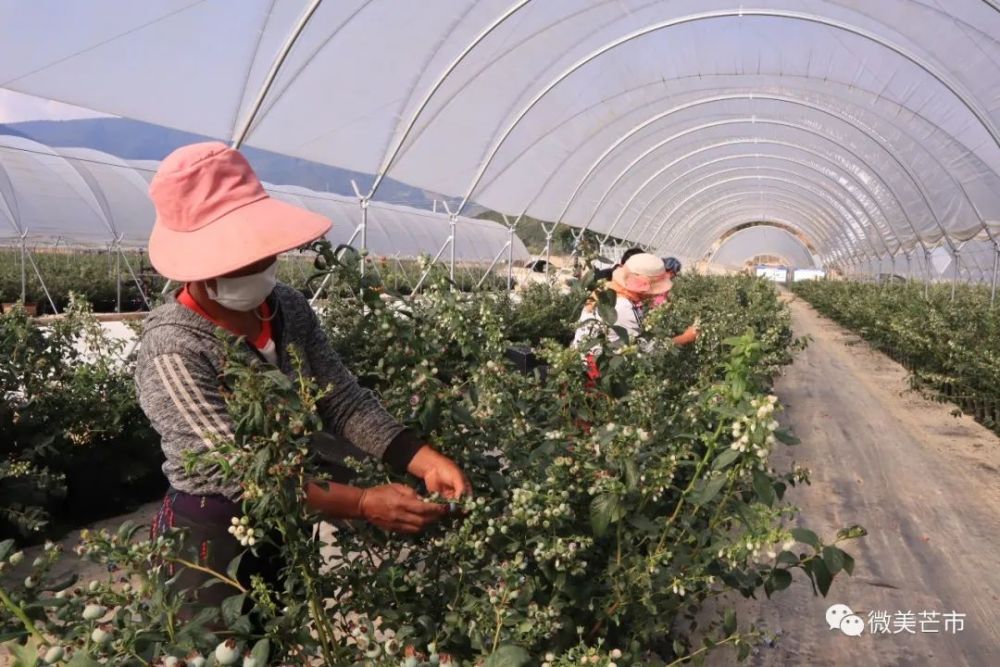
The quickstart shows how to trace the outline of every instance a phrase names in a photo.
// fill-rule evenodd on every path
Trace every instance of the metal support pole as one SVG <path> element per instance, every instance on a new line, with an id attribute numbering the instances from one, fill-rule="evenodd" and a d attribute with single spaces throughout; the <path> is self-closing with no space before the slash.
<path id="1" fill-rule="evenodd" d="M 998 265 L 1000 262 L 1000 243 L 994 240 L 994 256 L 992 276 L 991 287 L 991 299 L 990 303 L 992 308 L 995 304 L 997 287 Z"/>
<path id="2" fill-rule="evenodd" d="M 151 310 L 151 305 L 144 290 L 141 282 L 135 273 L 126 255 L 125 256 L 122 252 L 121 257 L 132 278 L 147 309 Z M 141 257 L 140 262 L 141 264 Z"/>
<path id="3" fill-rule="evenodd" d="M 513 286 L 513 241 L 516 227 L 522 216 L 520 216 L 511 224 L 506 215 L 502 214 L 504 221 L 508 227 L 508 235 L 507 248 L 508 252 L 507 263 L 507 290 L 510 291 Z"/>
<path id="4" fill-rule="evenodd" d="M 313 0 L 299 18 L 297 23 L 282 46 L 273 62 L 259 91 L 257 96 L 234 135 L 231 148 L 239 149 L 249 132 L 281 68 L 301 34 L 305 31 L 306 26 L 320 5 L 323 0 Z"/>
<path id="5" fill-rule="evenodd" d="M 929 286 L 932 279 L 930 257 L 930 253 L 925 247 L 924 251 L 925 261 L 925 272 L 927 275 L 927 279 L 925 283 L 924 295 L 925 299 L 929 298 Z"/>
<path id="6" fill-rule="evenodd" d="M 22 233 L 20 240 L 20 247 L 21 255 L 20 259 L 21 281 L 21 300 L 22 304 L 26 304 L 26 264 L 27 258 L 26 243 L 25 239 L 26 233 Z"/>
<path id="7" fill-rule="evenodd" d="M 956 293 L 957 284 L 960 279 L 960 256 L 957 249 L 953 249 L 953 255 L 954 273 L 951 290 L 951 301 L 954 301 Z"/>
<path id="8" fill-rule="evenodd" d="M 24 256 L 31 264 L 35 274 L 43 291 L 51 306 L 53 314 L 58 314 L 58 310 L 37 265 L 32 257 L 31 253 L 26 251 Z"/>
<path id="9" fill-rule="evenodd" d="M 434 264 L 439 260 L 444 251 L 453 240 L 450 236 L 444 243 L 433 258 L 427 268 L 420 277 L 417 283 L 413 289 L 411 294 L 415 295 L 432 269 Z"/>
<path id="10" fill-rule="evenodd" d="M 362 195 L 355 180 L 351 179 L 352 188 L 358 198 L 361 211 L 361 220 L 357 229 L 360 230 L 360 243 L 361 257 L 360 274 L 363 278 L 366 274 L 367 229 L 368 209 L 370 201 L 368 197 Z"/>
<path id="11" fill-rule="evenodd" d="M 453 212 L 446 200 L 442 200 L 442 204 L 449 217 L 450 234 L 445 244 L 442 249 L 450 244 L 449 277 L 453 284 L 452 288 L 454 289 L 456 253 L 456 246 L 455 242 L 456 238 L 457 218 L 461 208 Z M 441 255 L 440 251 L 434 260 Z"/>
<path id="12" fill-rule="evenodd" d="M 360 269 L 361 276 L 366 275 L 367 253 L 367 233 L 368 207 L 369 201 L 366 199 L 361 199 L 361 214 L 360 233 L 361 257 L 362 259 Z"/>
<path id="13" fill-rule="evenodd" d="M 545 271 L 546 277 L 548 277 L 550 264 L 551 264 L 551 243 L 555 226 L 547 227 L 543 223 L 542 227 L 545 233 L 546 242 L 545 243 Z"/>
<path id="14" fill-rule="evenodd" d="M 116 284 L 116 313 L 122 313 L 122 292 L 121 269 L 121 253 L 120 248 L 118 248 L 116 243 L 115 262 Z"/>
<path id="15" fill-rule="evenodd" d="M 510 245 L 510 240 L 505 246 L 500 249 L 479 281 L 476 285 L 476 289 L 478 289 L 486 279 L 494 267 L 497 263 L 504 252 L 504 251 L 508 249 Z"/>
<path id="16" fill-rule="evenodd" d="M 576 259 L 579 255 L 579 247 L 583 236 L 585 232 L 585 229 L 580 229 L 579 232 L 570 231 L 573 239 L 573 247 L 570 255 L 574 258 L 574 266 L 576 263 Z"/>
<path id="17" fill-rule="evenodd" d="M 449 265 L 450 263 L 449 274 L 450 278 L 454 283 L 455 275 L 456 253 L 456 242 L 457 215 L 453 214 L 449 214 L 450 234 L 450 254 Z"/>
<path id="18" fill-rule="evenodd" d="M 571 235 L 573 239 L 571 254 L 571 270 L 573 275 L 582 274 L 584 271 L 580 269 L 580 247 L 585 231 L 583 228 L 578 231 L 571 231 Z"/>

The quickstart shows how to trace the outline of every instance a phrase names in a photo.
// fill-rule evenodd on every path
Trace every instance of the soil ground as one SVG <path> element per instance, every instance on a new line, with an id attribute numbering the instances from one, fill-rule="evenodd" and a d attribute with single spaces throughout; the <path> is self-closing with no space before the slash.
<path id="1" fill-rule="evenodd" d="M 771 600 L 744 600 L 736 595 L 741 625 L 752 622 L 780 635 L 774 647 L 759 647 L 748 663 L 756 667 L 794 665 L 925 666 L 936 665 L 982 667 L 1000 664 L 1000 439 L 969 417 L 953 417 L 953 405 L 933 402 L 907 389 L 906 370 L 788 293 L 795 333 L 814 339 L 776 383 L 776 392 L 786 407 L 782 418 L 803 442 L 775 456 L 778 468 L 793 461 L 812 469 L 812 484 L 789 491 L 788 498 L 802 509 L 803 525 L 830 537 L 841 527 L 860 523 L 870 534 L 845 546 L 857 561 L 853 578 L 838 575 L 827 598 L 815 597 L 804 575 Z M 869 611 L 888 611 L 891 632 L 848 636 L 824 623 L 826 610 L 831 604 L 844 603 L 867 622 Z M 946 633 L 943 615 L 922 627 L 922 611 L 965 614 L 963 631 Z M 912 612 L 917 620 L 913 633 L 895 626 L 901 612 Z M 734 663 L 732 652 L 719 652 L 708 661 L 715 666 Z"/>

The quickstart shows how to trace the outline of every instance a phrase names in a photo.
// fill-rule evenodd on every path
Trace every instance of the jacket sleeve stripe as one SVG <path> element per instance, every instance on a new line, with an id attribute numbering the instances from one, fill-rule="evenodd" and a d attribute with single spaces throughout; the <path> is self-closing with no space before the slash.
<path id="1" fill-rule="evenodd" d="M 211 436 L 222 437 L 222 433 L 210 423 L 203 412 L 188 392 L 184 382 L 179 379 L 175 366 L 182 363 L 177 354 L 159 356 L 155 360 L 156 367 L 161 380 L 170 397 L 185 420 L 193 430 L 195 434 L 210 446 L 216 445 Z"/>
<path id="2" fill-rule="evenodd" d="M 161 357 L 155 357 L 153 362 L 160 380 L 167 393 L 175 405 L 180 414 L 188 424 L 191 429 L 197 436 L 210 445 L 212 444 L 211 440 L 205 436 L 202 427 L 193 419 L 187 406 L 181 399 L 172 384 L 170 378 L 164 369 Z"/>
<path id="3" fill-rule="evenodd" d="M 200 387 L 195 381 L 179 355 L 170 355 L 172 364 L 182 377 L 186 384 L 186 388 L 190 390 L 193 395 L 193 402 L 196 407 L 209 405 Z M 234 433 L 227 420 L 216 411 L 208 410 L 202 410 L 201 415 L 203 419 L 213 421 L 215 425 L 214 429 L 216 433 L 229 439 L 234 439 Z"/>

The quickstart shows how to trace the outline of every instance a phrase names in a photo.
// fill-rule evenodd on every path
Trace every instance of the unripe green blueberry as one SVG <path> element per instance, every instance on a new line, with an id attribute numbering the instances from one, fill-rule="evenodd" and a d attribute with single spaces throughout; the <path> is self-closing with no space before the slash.
<path id="1" fill-rule="evenodd" d="M 44 655 L 43 660 L 44 664 L 54 664 L 60 661 L 64 654 L 64 649 L 60 646 L 53 646 L 48 649 Z"/>
<path id="2" fill-rule="evenodd" d="M 217 646 L 214 652 L 216 662 L 221 665 L 230 665 L 235 664 L 239 657 L 239 653 L 236 642 L 232 639 L 228 639 Z"/>
<path id="3" fill-rule="evenodd" d="M 92 631 L 91 638 L 94 643 L 100 646 L 111 640 L 111 632 L 107 629 L 105 627 L 99 626 Z"/>
<path id="4" fill-rule="evenodd" d="M 103 616 L 106 612 L 106 608 L 97 604 L 87 604 L 82 613 L 83 620 L 95 620 Z"/>

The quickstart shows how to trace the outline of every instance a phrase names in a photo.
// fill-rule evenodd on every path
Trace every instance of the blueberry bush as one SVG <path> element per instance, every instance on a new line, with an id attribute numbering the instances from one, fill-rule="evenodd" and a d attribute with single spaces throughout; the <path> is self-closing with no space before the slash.
<path id="1" fill-rule="evenodd" d="M 795 293 L 811 303 L 818 311 L 859 334 L 864 339 L 902 364 L 909 370 L 912 386 L 939 400 L 951 402 L 1000 434 L 1000 400 L 997 395 L 997 387 L 1000 383 L 1000 310 L 991 307 L 989 287 L 970 285 L 959 285 L 952 301 L 950 284 L 932 286 L 925 297 L 923 284 L 901 283 L 881 285 L 843 281 L 811 281 L 795 284 Z"/>
<path id="2" fill-rule="evenodd" d="M 730 645 L 745 659 L 763 635 L 727 609 L 708 624 L 694 620 L 704 601 L 729 592 L 771 596 L 802 575 L 824 596 L 837 575 L 853 572 L 853 561 L 841 544 L 865 533 L 855 526 L 825 538 L 801 527 L 784 493 L 809 479 L 805 469 L 774 470 L 769 458 L 775 448 L 795 445 L 794 437 L 778 424 L 781 407 L 769 384 L 792 343 L 787 314 L 771 288 L 751 278 L 680 279 L 675 300 L 649 317 L 648 332 L 598 359 L 600 378 L 587 380 L 578 352 L 546 337 L 539 326 L 531 338 L 547 372 L 520 373 L 503 361 L 519 306 L 494 295 L 456 293 L 440 275 L 417 300 L 385 299 L 386 286 L 346 265 L 329 262 L 334 298 L 322 311 L 329 335 L 347 363 L 396 413 L 463 466 L 474 488 L 473 497 L 452 503 L 447 519 L 417 538 L 391 534 L 342 520 L 313 535 L 318 518 L 303 505 L 304 483 L 330 474 L 309 443 L 320 427 L 312 407 L 327 388 L 265 368 L 231 365 L 224 379 L 236 436 L 188 465 L 217 466 L 243 485 L 242 511 L 229 531 L 249 550 L 279 549 L 284 566 L 279 581 L 240 580 L 238 559 L 213 577 L 233 593 L 222 606 L 185 616 L 180 612 L 190 591 L 177 590 L 173 567 L 203 567 L 181 531 L 145 540 L 136 526 L 83 534 L 78 552 L 107 568 L 108 575 L 87 583 L 59 576 L 60 547 L 48 544 L 30 565 L 10 541 L 0 544 L 0 630 L 17 664 L 126 665 L 520 665 L 696 664 L 718 646 Z M 376 461 L 347 462 L 358 485 L 401 481 Z M 698 313 L 704 335 L 693 349 L 676 349 L 669 340 Z"/>
<path id="3" fill-rule="evenodd" d="M 66 316 L 43 328 L 19 308 L 0 316 L 0 464 L 0 537 L 15 535 L 40 538 L 52 532 L 121 511 L 133 503 L 148 500 L 164 489 L 158 439 L 138 405 L 132 381 L 132 363 L 124 341 L 110 337 L 94 319 L 88 303 L 72 298 Z"/>

